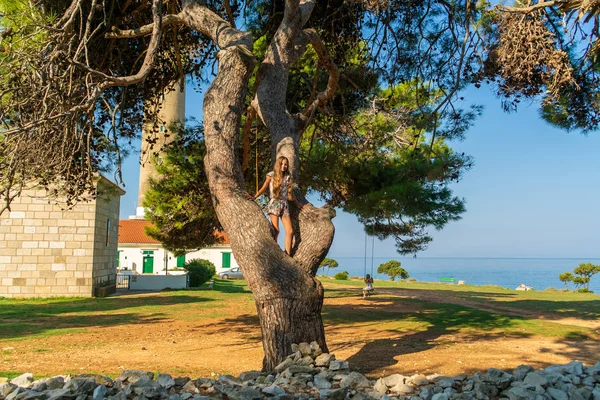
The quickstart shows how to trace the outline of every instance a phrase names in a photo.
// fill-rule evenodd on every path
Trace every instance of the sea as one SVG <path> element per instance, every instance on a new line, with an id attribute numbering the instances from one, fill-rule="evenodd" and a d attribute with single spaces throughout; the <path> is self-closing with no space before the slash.
<path id="1" fill-rule="evenodd" d="M 338 267 L 329 271 L 330 277 L 338 272 L 347 271 L 350 276 L 364 276 L 367 272 L 377 279 L 389 280 L 389 276 L 376 273 L 379 265 L 393 259 L 401 262 L 401 266 L 408 272 L 410 276 L 420 282 L 439 282 L 440 277 L 451 277 L 473 285 L 496 285 L 506 288 L 513 289 L 522 284 L 533 287 L 534 291 L 550 288 L 562 289 L 566 286 L 557 277 L 564 272 L 572 272 L 579 264 L 591 262 L 596 265 L 600 265 L 600 258 L 474 258 L 392 257 L 337 257 L 333 255 L 327 255 L 339 263 Z M 600 273 L 591 277 L 590 289 L 600 296 Z M 571 282 L 568 289 L 573 290 L 574 286 Z"/>

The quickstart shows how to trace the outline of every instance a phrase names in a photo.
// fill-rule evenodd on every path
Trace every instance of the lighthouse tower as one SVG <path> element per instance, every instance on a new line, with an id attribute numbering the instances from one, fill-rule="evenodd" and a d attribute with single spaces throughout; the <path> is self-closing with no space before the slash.
<path id="1" fill-rule="evenodd" d="M 142 137 L 138 201 L 135 216 L 131 216 L 130 219 L 145 219 L 144 215 L 145 211 L 143 205 L 145 199 L 145 195 L 150 186 L 149 179 L 157 177 L 156 166 L 156 162 L 160 163 L 164 157 L 164 146 L 174 140 L 176 132 L 173 132 L 170 128 L 174 123 L 179 122 L 183 124 L 185 120 L 185 88 L 182 88 L 178 82 L 175 85 L 164 90 L 162 97 L 161 108 L 159 112 L 157 121 L 147 121 L 142 128 Z M 153 143 L 152 147 L 149 143 Z"/>

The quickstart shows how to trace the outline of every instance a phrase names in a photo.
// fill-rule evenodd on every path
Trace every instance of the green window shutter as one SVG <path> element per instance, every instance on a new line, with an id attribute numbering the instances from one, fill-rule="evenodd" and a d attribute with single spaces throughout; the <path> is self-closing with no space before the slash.
<path id="1" fill-rule="evenodd" d="M 223 252 L 222 255 L 222 268 L 230 268 L 231 266 L 231 253 L 227 252 Z"/>
<path id="2" fill-rule="evenodd" d="M 176 260 L 176 266 L 179 268 L 183 267 L 185 264 L 185 255 L 180 255 L 182 256 L 178 256 Z"/>

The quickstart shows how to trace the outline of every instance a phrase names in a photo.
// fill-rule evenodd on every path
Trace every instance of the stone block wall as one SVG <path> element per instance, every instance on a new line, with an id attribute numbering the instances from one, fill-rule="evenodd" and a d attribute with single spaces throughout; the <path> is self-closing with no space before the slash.
<path id="1" fill-rule="evenodd" d="M 46 191 L 33 189 L 26 191 L 11 204 L 11 211 L 0 214 L 0 297 L 89 297 L 93 296 L 95 282 L 100 282 L 112 273 L 106 262 L 95 265 L 98 243 L 103 240 L 100 236 L 106 236 L 106 220 L 102 228 L 97 215 L 101 214 L 103 218 L 112 218 L 111 227 L 115 245 L 107 248 L 105 238 L 103 254 L 113 250 L 113 260 L 116 261 L 116 244 L 119 210 L 119 198 L 123 191 L 115 191 L 110 201 L 100 200 L 77 204 L 73 209 L 64 210 L 54 201 L 49 204 Z M 115 275 L 115 262 L 113 262 L 112 274 Z M 102 211 L 97 210 L 100 203 Z M 101 256 L 97 260 L 105 260 Z"/>
<path id="2" fill-rule="evenodd" d="M 98 197 L 96 202 L 93 231 L 93 265 L 92 282 L 94 293 L 97 287 L 113 286 L 116 291 L 116 267 L 118 255 L 118 233 L 120 202 L 120 195 L 114 195 L 114 189 L 101 182 L 99 189 L 104 194 Z"/>

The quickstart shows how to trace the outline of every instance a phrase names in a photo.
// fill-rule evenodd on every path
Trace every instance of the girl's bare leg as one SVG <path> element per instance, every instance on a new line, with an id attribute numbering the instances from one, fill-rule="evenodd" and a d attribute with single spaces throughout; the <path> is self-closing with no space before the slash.
<path id="1" fill-rule="evenodd" d="M 272 224 L 275 229 L 273 236 L 274 240 L 277 242 L 279 231 L 279 218 L 277 215 L 269 214 L 269 217 Z"/>
<path id="2" fill-rule="evenodd" d="M 293 234 L 293 229 L 290 217 L 288 216 L 283 216 L 281 217 L 285 232 L 285 250 L 288 255 L 292 254 L 291 253 L 291 249 Z"/>

